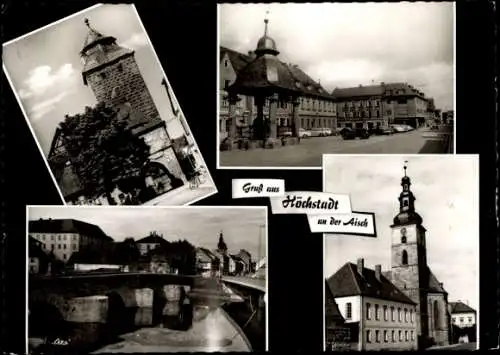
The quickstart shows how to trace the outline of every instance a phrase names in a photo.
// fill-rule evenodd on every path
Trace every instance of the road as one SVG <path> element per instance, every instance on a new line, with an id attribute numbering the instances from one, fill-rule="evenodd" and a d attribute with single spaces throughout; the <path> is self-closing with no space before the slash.
<path id="1" fill-rule="evenodd" d="M 442 153 L 442 145 L 436 133 L 429 132 L 426 128 L 412 131 L 385 136 L 373 136 L 365 140 L 344 140 L 339 136 L 317 137 L 302 139 L 299 145 L 293 145 L 268 149 L 257 148 L 248 151 L 243 150 L 221 151 L 219 156 L 220 162 L 220 167 L 321 167 L 323 154 L 425 154 Z"/>
<path id="2" fill-rule="evenodd" d="M 477 343 L 473 342 L 469 343 L 453 344 L 452 345 L 446 346 L 434 346 L 426 350 L 447 350 L 460 351 L 469 350 L 469 351 L 478 349 L 477 348 Z"/>

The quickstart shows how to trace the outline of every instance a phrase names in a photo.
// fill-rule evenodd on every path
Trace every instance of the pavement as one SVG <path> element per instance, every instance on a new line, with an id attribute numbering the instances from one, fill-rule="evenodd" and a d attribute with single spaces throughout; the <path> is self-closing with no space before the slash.
<path id="1" fill-rule="evenodd" d="M 186 183 L 182 186 L 157 197 L 156 198 L 145 203 L 143 206 L 153 206 L 157 205 L 162 206 L 179 206 L 191 204 L 197 201 L 208 197 L 213 194 L 217 193 L 217 188 L 212 183 L 209 177 L 204 177 L 201 184 L 197 187 L 191 190 L 189 183 Z"/>
<path id="2" fill-rule="evenodd" d="M 368 139 L 343 140 L 340 136 L 320 137 L 314 137 L 301 140 L 300 144 L 267 149 L 258 148 L 250 150 L 243 150 L 221 151 L 219 156 L 220 162 L 220 167 L 322 167 L 322 154 L 439 154 L 444 153 L 440 133 L 430 132 L 427 128 L 421 128 L 413 131 L 384 136 L 372 136 Z"/>
<path id="3" fill-rule="evenodd" d="M 157 353 L 180 352 L 250 352 L 251 348 L 246 337 L 241 330 L 225 311 L 220 308 L 215 308 L 204 313 L 203 319 L 196 321 L 190 329 L 186 331 L 178 331 L 160 327 L 146 328 L 130 333 L 121 336 L 122 341 L 108 345 L 92 353 L 93 354 L 120 353 L 146 353 L 150 352 Z"/>
<path id="4" fill-rule="evenodd" d="M 434 346 L 427 349 L 425 349 L 431 351 L 434 350 L 442 350 L 461 351 L 468 350 L 470 351 L 477 350 L 477 343 L 473 342 L 469 343 L 465 343 L 453 344 L 446 346 Z"/>

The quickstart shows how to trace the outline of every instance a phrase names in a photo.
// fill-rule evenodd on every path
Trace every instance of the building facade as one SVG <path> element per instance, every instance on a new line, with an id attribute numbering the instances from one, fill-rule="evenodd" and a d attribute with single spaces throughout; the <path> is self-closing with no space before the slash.
<path id="1" fill-rule="evenodd" d="M 423 348 L 433 344 L 448 345 L 449 341 L 450 316 L 448 310 L 448 295 L 446 291 L 430 269 L 427 262 L 426 230 L 423 224 L 423 219 L 415 210 L 415 197 L 410 189 L 411 183 L 410 179 L 406 174 L 406 165 L 405 174 L 401 181 L 402 191 L 399 197 L 399 212 L 395 217 L 391 226 L 392 234 L 391 257 L 391 270 L 385 273 L 386 277 L 399 289 L 409 297 L 416 305 L 416 322 L 419 341 L 419 348 Z"/>
<path id="2" fill-rule="evenodd" d="M 84 222 L 72 219 L 41 219 L 39 220 L 29 221 L 28 230 L 29 236 L 40 242 L 43 250 L 46 254 L 53 254 L 57 260 L 67 262 L 73 253 L 88 250 L 110 250 L 113 243 L 113 239 L 105 234 L 100 227 Z"/>
<path id="3" fill-rule="evenodd" d="M 429 101 L 421 91 L 406 83 L 382 83 L 374 85 L 345 88 L 337 88 L 332 92 L 337 108 L 337 128 L 342 128 L 346 127 L 355 128 L 364 128 L 369 129 L 377 127 L 386 127 L 391 124 L 407 124 L 416 128 L 425 124 L 428 118 L 428 109 Z"/>
<path id="4" fill-rule="evenodd" d="M 182 185 L 187 181 L 183 172 L 167 131 L 165 121 L 161 118 L 147 86 L 144 80 L 134 56 L 135 51 L 119 46 L 116 42 L 116 38 L 102 34 L 93 29 L 87 19 L 88 33 L 80 54 L 83 65 L 82 72 L 83 84 L 91 89 L 97 101 L 113 107 L 117 109 L 119 119 L 127 120 L 128 128 L 137 136 L 144 139 L 145 143 L 150 147 L 149 163 L 143 167 L 144 187 L 153 190 L 150 197 L 158 196 Z M 49 163 L 64 196 L 67 202 L 71 204 L 108 204 L 106 198 L 99 198 L 95 201 L 90 201 L 86 198 L 87 193 L 79 182 L 78 173 L 71 163 L 65 147 L 65 138 L 60 129 L 57 129 L 49 153 Z M 114 201 L 119 205 L 123 201 Z"/>
<path id="5" fill-rule="evenodd" d="M 357 342 L 351 349 L 360 351 L 379 350 L 417 350 L 417 337 L 416 304 L 408 297 L 383 276 L 380 265 L 376 265 L 374 270 L 364 267 L 364 259 L 358 259 L 357 264 L 347 263 L 327 280 L 327 286 L 331 291 L 340 312 L 346 323 L 354 325 L 357 332 Z"/>
<path id="6" fill-rule="evenodd" d="M 154 234 L 153 234 L 138 240 L 137 239 L 136 244 L 137 246 L 141 255 L 145 255 L 149 253 L 151 251 L 159 247 L 164 246 L 169 243 L 162 237 L 162 236 Z"/>
<path id="7" fill-rule="evenodd" d="M 460 301 L 456 302 L 450 302 L 450 309 L 452 324 L 460 328 L 467 327 L 475 326 L 477 322 L 477 314 L 476 310 L 471 307 L 467 304 Z"/>

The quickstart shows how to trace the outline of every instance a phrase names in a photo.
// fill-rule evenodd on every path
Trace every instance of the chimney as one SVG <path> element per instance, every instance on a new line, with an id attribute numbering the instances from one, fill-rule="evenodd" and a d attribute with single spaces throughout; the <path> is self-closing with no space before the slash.
<path id="1" fill-rule="evenodd" d="M 381 265 L 379 264 L 380 265 L 375 265 L 375 275 L 378 281 L 381 281 Z"/>
<path id="2" fill-rule="evenodd" d="M 364 259 L 363 258 L 359 258 L 357 261 L 357 270 L 360 275 L 363 275 L 364 261 Z"/>

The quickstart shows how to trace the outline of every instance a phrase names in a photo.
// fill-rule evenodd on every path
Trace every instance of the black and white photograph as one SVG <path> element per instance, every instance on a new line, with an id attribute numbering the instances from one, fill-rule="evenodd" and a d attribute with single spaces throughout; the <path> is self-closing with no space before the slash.
<path id="1" fill-rule="evenodd" d="M 74 353 L 78 354 L 200 352 L 246 352 L 267 350 L 267 207 L 147 206 L 103 206 L 27 206 L 27 331 L 28 353 Z"/>
<path id="2" fill-rule="evenodd" d="M 97 5 L 3 44 L 3 69 L 19 102 L 31 131 L 64 203 L 71 205 L 184 205 L 193 203 L 216 193 L 217 189 L 147 34 L 134 5 L 129 4 Z"/>
<path id="3" fill-rule="evenodd" d="M 376 213 L 377 238 L 359 236 L 324 234 L 324 270 L 325 348 L 329 351 L 356 350 L 360 351 L 377 350 L 421 351 L 426 350 L 477 350 L 479 343 L 479 155 L 413 155 L 409 156 L 383 155 L 349 157 L 324 155 L 324 190 L 330 192 L 349 192 L 354 209 Z"/>
<path id="4" fill-rule="evenodd" d="M 455 2 L 409 2 L 373 3 L 331 3 L 219 4 L 219 28 L 217 150 L 219 168 L 257 169 L 321 168 L 321 154 L 453 154 L 455 149 Z"/>

